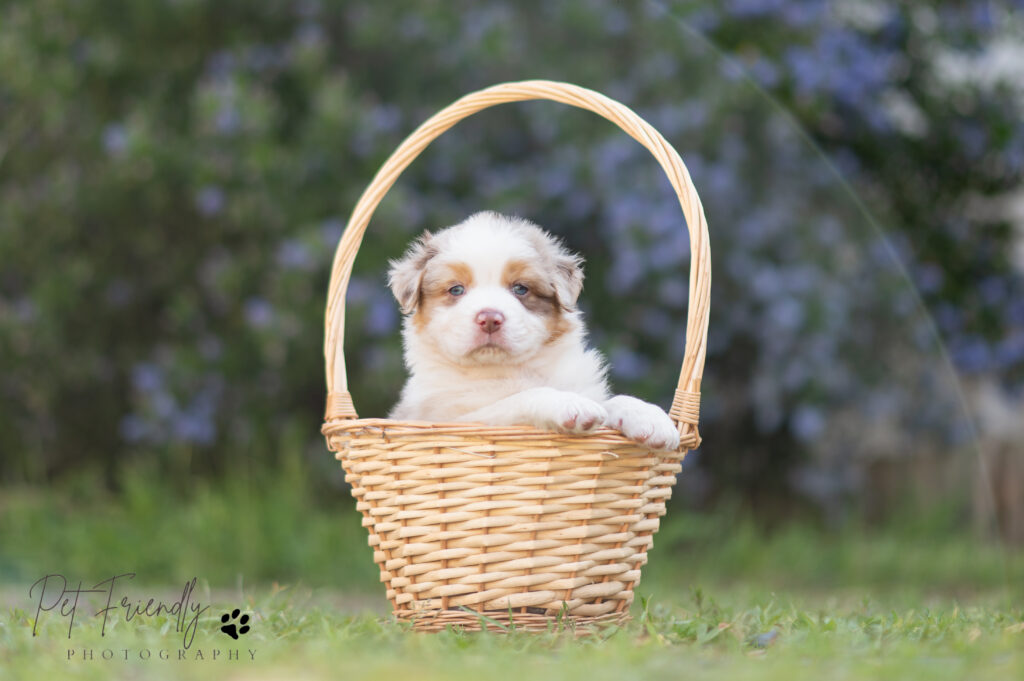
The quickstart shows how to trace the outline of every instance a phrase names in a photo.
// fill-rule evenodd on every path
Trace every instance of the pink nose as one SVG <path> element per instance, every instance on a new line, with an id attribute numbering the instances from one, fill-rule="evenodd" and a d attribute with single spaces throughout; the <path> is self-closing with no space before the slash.
<path id="1" fill-rule="evenodd" d="M 482 330 L 489 334 L 492 334 L 500 329 L 504 321 L 504 315 L 499 311 L 492 309 L 484 309 L 479 312 L 476 317 L 476 321 Z"/>

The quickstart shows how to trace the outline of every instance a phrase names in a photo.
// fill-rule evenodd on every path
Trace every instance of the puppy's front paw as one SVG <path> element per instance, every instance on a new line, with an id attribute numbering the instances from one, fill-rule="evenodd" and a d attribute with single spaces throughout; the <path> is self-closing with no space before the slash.
<path id="1" fill-rule="evenodd" d="M 626 437 L 654 450 L 675 450 L 679 445 L 679 434 L 677 428 L 668 415 L 657 406 L 632 397 L 621 395 L 607 400 L 604 405 L 608 415 L 606 424 L 621 431 Z"/>
<path id="2" fill-rule="evenodd" d="M 604 407 L 597 402 L 587 398 L 569 393 L 564 393 L 555 407 L 551 426 L 555 431 L 570 433 L 584 433 L 589 432 L 603 425 L 607 418 L 607 413 Z"/>

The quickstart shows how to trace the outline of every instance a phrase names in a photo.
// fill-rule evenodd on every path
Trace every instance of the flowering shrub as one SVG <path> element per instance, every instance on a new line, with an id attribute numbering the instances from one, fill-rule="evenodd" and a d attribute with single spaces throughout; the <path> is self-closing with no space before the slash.
<path id="1" fill-rule="evenodd" d="M 1024 173 L 1021 84 L 999 59 L 1022 20 L 999 3 L 971 2 L 936 8 L 813 0 L 735 0 L 724 3 L 504 2 L 462 5 L 196 2 L 136 3 L 120 9 L 44 2 L 6 7 L 0 19 L 0 192 L 0 388 L 6 405 L 0 416 L 1 477 L 33 481 L 79 467 L 114 474 L 126 459 L 155 457 L 175 477 L 304 455 L 323 471 L 335 470 L 316 436 L 323 398 L 322 319 L 330 260 L 351 206 L 385 157 L 416 124 L 464 92 L 499 81 L 531 77 L 568 80 L 605 92 L 638 110 L 678 148 L 701 194 L 711 229 L 715 279 L 703 415 L 706 447 L 691 476 L 712 491 L 790 491 L 832 501 L 855 489 L 864 459 L 955 442 L 965 430 L 945 346 L 959 371 L 996 373 L 1019 382 L 1024 361 L 1024 295 L 1010 255 L 1011 228 L 1002 205 Z M 385 263 L 422 229 L 442 227 L 483 208 L 524 215 L 563 236 L 589 260 L 584 301 L 594 341 L 611 359 L 616 388 L 668 404 L 682 354 L 687 294 L 688 238 L 678 203 L 656 165 L 634 141 L 591 114 L 545 102 L 490 109 L 459 125 L 418 159 L 385 200 L 370 226 L 348 293 L 347 361 L 355 404 L 363 415 L 385 414 L 403 380 L 397 310 L 384 284 Z"/>

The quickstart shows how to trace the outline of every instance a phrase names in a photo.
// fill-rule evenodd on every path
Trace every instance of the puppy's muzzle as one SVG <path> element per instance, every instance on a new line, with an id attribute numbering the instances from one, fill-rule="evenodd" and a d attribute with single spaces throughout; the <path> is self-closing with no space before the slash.
<path id="1" fill-rule="evenodd" d="M 491 309 L 484 309 L 479 312 L 476 317 L 476 322 L 481 330 L 488 334 L 493 334 L 500 330 L 505 320 L 504 315 L 497 310 Z"/>

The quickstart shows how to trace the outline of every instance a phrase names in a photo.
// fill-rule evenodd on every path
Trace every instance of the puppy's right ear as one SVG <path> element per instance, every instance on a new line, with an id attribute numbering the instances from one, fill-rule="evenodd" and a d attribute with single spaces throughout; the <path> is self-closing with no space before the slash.
<path id="1" fill-rule="evenodd" d="M 422 280 L 427 263 L 437 254 L 438 250 L 433 241 L 433 235 L 427 230 L 414 242 L 399 260 L 389 261 L 388 283 L 400 307 L 403 314 L 411 314 L 416 310 L 420 297 Z"/>

